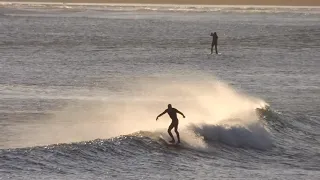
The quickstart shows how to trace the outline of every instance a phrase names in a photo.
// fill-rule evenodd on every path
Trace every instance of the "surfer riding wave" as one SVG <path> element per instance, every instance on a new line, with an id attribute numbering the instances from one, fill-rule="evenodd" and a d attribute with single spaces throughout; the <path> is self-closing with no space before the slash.
<path id="1" fill-rule="evenodd" d="M 172 139 L 172 140 L 168 142 L 173 143 L 175 143 L 175 140 L 171 132 L 171 131 L 174 127 L 175 131 L 176 135 L 177 135 L 177 139 L 178 139 L 177 143 L 180 143 L 180 136 L 178 131 L 178 127 L 179 121 L 177 117 L 177 113 L 181 114 L 183 117 L 184 119 L 185 117 L 185 115 L 181 112 L 174 108 L 173 109 L 171 104 L 168 104 L 168 108 L 163 112 L 157 116 L 156 121 L 160 117 L 166 113 L 168 113 L 170 117 L 172 120 L 172 121 L 169 127 L 168 128 L 168 133 Z"/>

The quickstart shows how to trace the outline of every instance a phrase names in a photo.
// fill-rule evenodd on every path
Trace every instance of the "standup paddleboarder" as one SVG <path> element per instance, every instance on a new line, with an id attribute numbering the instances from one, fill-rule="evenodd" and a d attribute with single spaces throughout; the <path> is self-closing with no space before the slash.
<path id="1" fill-rule="evenodd" d="M 212 36 L 212 41 L 211 50 L 211 54 L 213 54 L 213 46 L 215 46 L 215 51 L 217 55 L 218 53 L 217 47 L 218 43 L 218 37 L 216 32 L 212 33 L 209 35 Z"/>

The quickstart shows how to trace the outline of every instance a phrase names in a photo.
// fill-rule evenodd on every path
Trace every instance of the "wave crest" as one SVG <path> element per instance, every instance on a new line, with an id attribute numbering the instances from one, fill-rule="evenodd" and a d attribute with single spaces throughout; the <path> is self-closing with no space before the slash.
<path id="1" fill-rule="evenodd" d="M 242 126 L 238 126 L 216 125 L 211 125 L 205 124 L 198 126 L 192 124 L 191 129 L 197 134 L 203 137 L 204 141 L 209 144 L 213 144 L 217 142 L 220 143 L 235 147 L 247 147 L 262 150 L 268 149 L 272 147 L 272 140 L 270 134 L 262 125 L 258 123 L 254 123 L 247 126 L 248 127 Z"/>

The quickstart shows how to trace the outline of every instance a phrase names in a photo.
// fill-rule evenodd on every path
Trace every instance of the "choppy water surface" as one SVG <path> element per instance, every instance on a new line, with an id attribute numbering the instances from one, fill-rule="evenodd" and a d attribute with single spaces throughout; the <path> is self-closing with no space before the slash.
<path id="1" fill-rule="evenodd" d="M 317 179 L 320 175 L 320 97 L 320 23 L 319 8 L 279 7 L 168 6 L 122 5 L 19 4 L 1 3 L 0 11 L 0 179 L 223 179 Z M 165 115 L 156 122 L 155 117 L 165 109 L 169 102 L 186 115 L 186 119 L 180 118 L 180 130 L 182 142 L 179 147 L 167 146 L 159 137 L 169 138 L 165 131 L 171 120 Z M 210 55 L 211 31 L 217 31 L 219 38 L 219 55 Z"/>

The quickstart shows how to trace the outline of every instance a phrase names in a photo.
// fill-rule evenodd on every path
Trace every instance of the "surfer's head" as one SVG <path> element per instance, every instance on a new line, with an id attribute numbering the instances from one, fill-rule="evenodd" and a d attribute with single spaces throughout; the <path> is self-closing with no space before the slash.
<path id="1" fill-rule="evenodd" d="M 172 107 L 172 105 L 170 104 L 168 104 L 168 109 L 171 109 Z"/>

